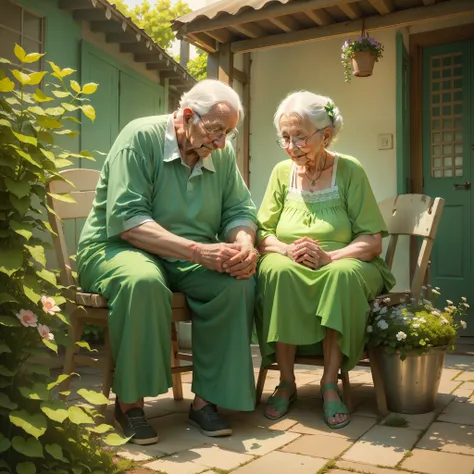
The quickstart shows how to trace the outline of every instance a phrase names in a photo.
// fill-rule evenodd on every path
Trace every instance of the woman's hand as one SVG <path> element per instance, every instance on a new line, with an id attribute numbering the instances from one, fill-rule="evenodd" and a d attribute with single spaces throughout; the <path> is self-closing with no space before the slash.
<path id="1" fill-rule="evenodd" d="M 320 252 L 321 250 L 316 240 L 311 239 L 308 237 L 304 237 L 297 240 L 292 244 L 288 248 L 288 256 L 293 259 L 296 263 L 300 263 L 308 267 L 313 269 L 317 269 L 321 265 L 320 258 Z"/>

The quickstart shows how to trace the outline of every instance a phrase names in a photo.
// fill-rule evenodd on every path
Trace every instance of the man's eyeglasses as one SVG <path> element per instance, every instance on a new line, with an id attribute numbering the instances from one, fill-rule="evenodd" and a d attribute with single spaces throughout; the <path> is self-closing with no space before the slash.
<path id="1" fill-rule="evenodd" d="M 220 140 L 223 136 L 227 139 L 232 140 L 236 138 L 238 131 L 236 128 L 225 131 L 221 129 L 213 129 L 207 126 L 202 119 L 202 117 L 196 112 L 194 112 L 199 119 L 208 137 L 215 141 Z"/>
<path id="2" fill-rule="evenodd" d="M 277 143 L 280 147 L 285 149 L 289 147 L 291 142 L 297 147 L 300 148 L 307 146 L 307 143 L 310 138 L 320 131 L 322 130 L 320 129 L 319 129 L 310 135 L 306 137 L 294 137 L 290 139 L 289 137 L 281 137 L 276 140 Z"/>

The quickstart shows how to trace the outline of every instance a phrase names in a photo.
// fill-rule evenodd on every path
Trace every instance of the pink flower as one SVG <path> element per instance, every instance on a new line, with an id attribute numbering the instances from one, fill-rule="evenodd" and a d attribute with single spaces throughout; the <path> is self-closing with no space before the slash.
<path id="1" fill-rule="evenodd" d="M 113 463 L 118 463 L 119 462 L 119 458 L 118 457 L 114 457 L 113 459 Z"/>
<path id="2" fill-rule="evenodd" d="M 21 309 L 19 313 L 15 314 L 20 321 L 23 326 L 28 327 L 37 327 L 37 323 L 38 317 L 30 310 Z"/>
<path id="3" fill-rule="evenodd" d="M 53 316 L 56 312 L 60 312 L 60 309 L 56 304 L 55 300 L 51 297 L 45 296 L 47 295 L 42 295 L 41 298 L 41 302 L 43 305 L 43 310 L 47 313 Z"/>
<path id="4" fill-rule="evenodd" d="M 54 340 L 54 336 L 50 331 L 47 325 L 44 325 L 40 323 L 38 323 L 37 329 L 42 338 L 48 340 Z"/>

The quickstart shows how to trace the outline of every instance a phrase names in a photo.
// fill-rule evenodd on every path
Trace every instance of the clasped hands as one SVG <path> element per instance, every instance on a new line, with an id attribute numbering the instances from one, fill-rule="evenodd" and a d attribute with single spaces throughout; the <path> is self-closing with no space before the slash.
<path id="1" fill-rule="evenodd" d="M 331 256 L 320 247 L 317 240 L 314 240 L 308 237 L 304 237 L 295 241 L 287 247 L 287 256 L 296 262 L 306 266 L 312 269 L 317 269 L 332 262 Z"/>
<path id="2" fill-rule="evenodd" d="M 211 270 L 217 271 L 221 273 L 227 273 L 237 279 L 247 279 L 255 274 L 259 255 L 255 248 L 250 244 L 230 243 L 217 243 L 215 244 L 196 244 L 193 253 L 193 261 Z"/>

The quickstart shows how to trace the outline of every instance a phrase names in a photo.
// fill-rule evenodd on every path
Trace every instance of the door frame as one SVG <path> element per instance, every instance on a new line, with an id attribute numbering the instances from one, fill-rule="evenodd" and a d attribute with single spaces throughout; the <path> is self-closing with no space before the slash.
<path id="1" fill-rule="evenodd" d="M 474 22 L 468 24 L 411 35 L 409 37 L 410 75 L 410 157 L 410 192 L 423 194 L 423 94 L 416 92 L 423 91 L 423 47 L 432 46 L 474 39 Z M 412 279 L 415 271 L 418 254 L 418 246 L 416 238 L 412 238 L 410 244 L 410 282 Z"/>

